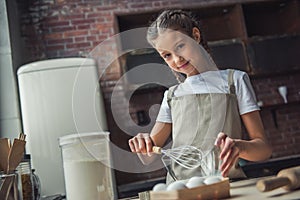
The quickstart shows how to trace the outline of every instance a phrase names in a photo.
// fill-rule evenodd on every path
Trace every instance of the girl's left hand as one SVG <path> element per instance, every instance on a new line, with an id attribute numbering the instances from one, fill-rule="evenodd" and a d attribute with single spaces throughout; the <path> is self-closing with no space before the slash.
<path id="1" fill-rule="evenodd" d="M 220 167 L 221 172 L 222 170 L 222 175 L 223 177 L 227 177 L 229 173 L 229 171 L 235 164 L 239 157 L 240 152 L 240 148 L 238 146 L 238 142 L 235 140 L 227 136 L 225 133 L 221 132 L 220 132 L 217 137 L 215 143 L 216 146 L 220 147 L 221 151 L 219 156 L 222 161 L 222 163 Z"/>

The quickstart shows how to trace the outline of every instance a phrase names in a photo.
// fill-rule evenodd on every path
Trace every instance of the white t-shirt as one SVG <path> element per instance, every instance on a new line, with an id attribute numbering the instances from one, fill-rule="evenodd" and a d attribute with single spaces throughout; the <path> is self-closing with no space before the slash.
<path id="1" fill-rule="evenodd" d="M 229 70 L 221 70 L 217 71 L 209 71 L 186 78 L 184 82 L 179 84 L 174 93 L 175 97 L 187 95 L 191 94 L 214 93 L 229 93 L 228 80 L 228 76 Z M 235 92 L 237 97 L 239 110 L 240 115 L 257 110 L 260 110 L 257 104 L 257 100 L 248 75 L 244 71 L 235 70 L 234 72 L 233 79 L 235 87 Z M 156 121 L 168 123 L 172 123 L 171 111 L 169 106 L 167 102 L 167 97 L 168 91 L 169 90 L 165 91 L 163 100 Z"/>

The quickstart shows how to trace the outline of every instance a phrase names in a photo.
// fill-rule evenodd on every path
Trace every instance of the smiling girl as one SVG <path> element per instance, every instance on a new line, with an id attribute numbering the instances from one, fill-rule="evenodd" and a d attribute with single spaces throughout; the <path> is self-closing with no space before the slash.
<path id="1" fill-rule="evenodd" d="M 151 161 L 152 146 L 164 147 L 167 143 L 168 139 L 172 138 L 171 149 L 185 145 L 191 145 L 201 149 L 213 148 L 214 144 L 221 148 L 220 158 L 222 162 L 220 169 L 224 177 L 228 176 L 232 178 L 245 177 L 237 162 L 241 159 L 252 161 L 259 161 L 269 158 L 272 151 L 267 142 L 255 95 L 248 76 L 245 72 L 229 69 L 220 71 L 208 52 L 207 45 L 200 30 L 198 23 L 190 13 L 180 10 L 168 10 L 161 13 L 148 29 L 147 40 L 157 51 L 177 77 L 180 83 L 168 89 L 165 93 L 157 119 L 151 133 L 139 133 L 128 141 L 132 152 L 138 153 L 142 161 L 146 164 Z M 196 175 L 205 176 L 202 166 L 195 169 L 185 169 L 173 162 L 171 166 L 177 179 L 187 179 Z M 242 138 L 241 121 L 247 130 L 247 139 Z M 167 182 L 172 181 L 168 174 Z"/>

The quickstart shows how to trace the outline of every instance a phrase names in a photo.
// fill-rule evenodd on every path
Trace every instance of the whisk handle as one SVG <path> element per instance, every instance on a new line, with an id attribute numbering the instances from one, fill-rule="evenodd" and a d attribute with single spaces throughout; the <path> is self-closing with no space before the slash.
<path id="1" fill-rule="evenodd" d="M 162 153 L 162 148 L 157 146 L 153 146 L 152 149 L 153 153 L 160 154 Z"/>

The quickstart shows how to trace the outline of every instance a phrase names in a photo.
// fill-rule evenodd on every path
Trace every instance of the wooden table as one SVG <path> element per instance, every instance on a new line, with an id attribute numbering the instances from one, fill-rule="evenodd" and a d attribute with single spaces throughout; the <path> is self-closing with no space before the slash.
<path id="1" fill-rule="evenodd" d="M 258 178 L 256 179 L 251 179 L 239 181 L 234 182 L 230 183 L 230 193 L 231 197 L 227 199 L 242 200 L 248 199 L 253 200 L 260 200 L 264 199 L 281 200 L 299 200 L 300 198 L 300 189 L 293 191 L 287 191 L 281 188 L 268 192 L 263 192 L 263 193 L 257 190 L 256 186 L 256 182 L 262 178 Z"/>
<path id="2" fill-rule="evenodd" d="M 281 188 L 268 192 L 263 193 L 257 190 L 256 186 L 256 182 L 262 178 L 257 178 L 255 179 L 250 179 L 233 182 L 230 183 L 230 198 L 226 198 L 226 199 L 239 200 L 246 200 L 244 199 L 257 200 L 269 199 L 276 200 L 299 200 L 300 198 L 300 189 L 293 191 L 287 191 Z M 131 199 L 132 200 L 138 200 L 138 198 L 134 197 L 136 198 L 128 198 L 127 200 Z"/>

